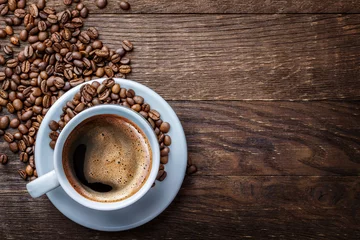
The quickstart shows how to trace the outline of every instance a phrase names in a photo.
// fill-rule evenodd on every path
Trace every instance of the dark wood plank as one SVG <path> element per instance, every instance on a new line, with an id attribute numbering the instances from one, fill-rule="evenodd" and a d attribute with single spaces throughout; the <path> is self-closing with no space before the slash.
<path id="1" fill-rule="evenodd" d="M 360 99 L 360 83 L 358 79 L 360 72 L 360 43 L 359 38 L 360 20 L 359 15 L 112 15 L 94 15 L 87 20 L 86 26 L 95 26 L 99 28 L 102 40 L 113 49 L 120 47 L 121 40 L 130 39 L 135 45 L 135 50 L 131 53 L 133 72 L 128 78 L 141 82 L 152 88 L 169 100 L 251 100 L 286 99 L 303 100 L 326 99 Z M 106 27 L 103 26 L 103 18 L 107 21 Z M 0 44 L 4 45 L 6 40 L 1 40 Z"/>
<path id="2" fill-rule="evenodd" d="M 360 172 L 360 111 L 358 102 L 250 102 L 228 101 L 203 101 L 199 102 L 179 101 L 171 101 L 170 103 L 183 123 L 188 143 L 189 156 L 199 169 L 197 175 L 242 176 L 261 175 L 294 176 L 317 175 L 321 176 L 332 175 L 347 175 L 358 176 Z M 10 159 L 9 163 L 4 166 L 0 165 L 0 189 L 7 190 L 16 189 L 24 184 L 15 171 L 26 166 L 19 161 L 18 155 L 11 154 L 7 148 L 7 144 L 1 138 L 0 149 L 9 155 Z"/>
<path id="3" fill-rule="evenodd" d="M 240 1 L 236 0 L 224 0 L 220 1 L 202 0 L 191 1 L 171 0 L 131 0 L 131 10 L 125 12 L 128 13 L 360 13 L 360 4 L 358 1 L 350 0 L 344 0 L 340 1 L 332 0 L 289 0 L 285 1 L 269 0 L 260 0 L 256 1 L 252 0 L 244 0 Z M 85 0 L 85 5 L 89 8 L 91 13 L 125 13 L 119 6 L 119 1 L 108 1 L 108 6 L 104 9 L 99 9 L 93 4 L 94 0 Z M 53 6 L 57 9 L 61 9 L 65 8 L 61 1 L 49 1 L 49 6 Z"/>
<path id="4" fill-rule="evenodd" d="M 124 232 L 114 233 L 106 233 L 89 230 L 79 226 L 67 219 L 57 211 L 45 197 L 33 200 L 24 192 L 11 192 L 0 190 L 0 237 L 10 239 L 48 239 L 55 235 L 61 239 L 69 235 L 73 239 L 180 239 L 218 239 L 222 237 L 228 239 L 240 239 L 244 238 L 265 239 L 273 238 L 282 239 L 358 239 L 360 235 L 359 215 L 360 199 L 360 177 L 227 177 L 205 176 L 186 177 L 183 187 L 175 200 L 166 211 L 150 223 L 136 229 Z"/>

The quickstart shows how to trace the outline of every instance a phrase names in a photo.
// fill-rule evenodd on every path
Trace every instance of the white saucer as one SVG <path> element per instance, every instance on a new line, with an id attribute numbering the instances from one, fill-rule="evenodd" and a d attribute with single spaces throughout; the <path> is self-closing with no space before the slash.
<path id="1" fill-rule="evenodd" d="M 102 211 L 94 210 L 84 207 L 69 197 L 61 187 L 59 187 L 46 194 L 55 207 L 67 217 L 77 223 L 81 225 L 92 229 L 106 231 L 121 231 L 137 227 L 150 221 L 164 211 L 173 200 L 177 194 L 183 181 L 185 174 L 187 162 L 187 146 L 184 132 L 181 124 L 177 116 L 171 107 L 164 99 L 152 90 L 145 86 L 129 80 L 114 78 L 117 83 L 120 83 L 121 87 L 132 88 L 136 94 L 144 97 L 145 101 L 153 107 L 160 113 L 163 120 L 171 124 L 170 134 L 172 141 L 170 148 L 169 162 L 165 166 L 167 173 L 166 179 L 162 182 L 156 181 L 156 186 L 151 189 L 143 198 L 126 208 L 114 211 Z M 37 135 L 35 153 L 35 158 L 38 175 L 40 176 L 53 170 L 53 162 L 51 158 L 53 151 L 49 146 L 49 136 L 50 130 L 48 125 L 51 120 L 59 120 L 62 109 L 66 102 L 72 99 L 75 93 L 80 89 L 81 85 L 70 90 L 65 94 L 53 105 L 44 118 Z M 106 78 L 94 80 L 101 82 Z"/>

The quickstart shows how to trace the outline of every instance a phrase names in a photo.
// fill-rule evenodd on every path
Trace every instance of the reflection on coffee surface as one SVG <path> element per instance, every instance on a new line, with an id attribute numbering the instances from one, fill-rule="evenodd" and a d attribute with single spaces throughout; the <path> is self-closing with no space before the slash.
<path id="1" fill-rule="evenodd" d="M 96 201 L 103 202 L 113 202 L 125 199 L 133 195 L 142 187 L 150 173 L 152 162 L 152 154 L 149 142 L 146 136 L 140 128 L 132 122 L 117 115 L 105 114 L 92 117 L 79 124 L 69 135 L 65 143 L 63 151 L 63 164 L 65 173 L 69 181 L 76 191 L 86 198 Z"/>

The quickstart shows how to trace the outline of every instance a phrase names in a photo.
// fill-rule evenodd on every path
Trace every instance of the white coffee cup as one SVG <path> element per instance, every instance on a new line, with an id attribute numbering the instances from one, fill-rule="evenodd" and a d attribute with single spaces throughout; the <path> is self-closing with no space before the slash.
<path id="1" fill-rule="evenodd" d="M 118 105 L 112 105 L 100 105 L 89 108 L 78 114 L 72 119 L 68 123 L 61 132 L 57 140 L 54 152 L 53 159 L 48 159 L 54 161 L 54 170 L 40 177 L 26 185 L 28 191 L 31 196 L 35 198 L 40 196 L 60 186 L 61 186 L 70 197 L 83 206 L 93 209 L 107 211 L 120 209 L 128 206 L 134 203 L 146 194 L 151 187 L 156 178 L 160 163 L 160 152 L 158 140 L 150 124 L 138 113 L 128 108 Z M 65 174 L 62 161 L 62 153 L 65 141 L 74 128 L 82 122 L 90 117 L 104 114 L 114 114 L 125 118 L 131 121 L 139 127 L 144 133 L 148 139 L 152 152 L 152 164 L 149 176 L 141 188 L 133 195 L 126 199 L 115 202 L 99 202 L 88 199 L 81 195 L 72 187 Z"/>

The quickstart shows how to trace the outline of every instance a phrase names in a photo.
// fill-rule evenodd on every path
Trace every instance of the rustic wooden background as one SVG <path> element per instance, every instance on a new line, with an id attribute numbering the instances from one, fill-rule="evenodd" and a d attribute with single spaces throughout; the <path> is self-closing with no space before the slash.
<path id="1" fill-rule="evenodd" d="M 0 168 L 0 239 L 7 239 L 73 239 L 252 239 L 360 239 L 360 233 L 360 87 L 360 2 L 351 0 L 258 0 L 222 0 L 129 0 L 132 8 L 128 13 L 119 9 L 118 1 L 109 0 L 108 8 L 101 10 L 92 5 L 93 1 L 84 1 L 91 11 L 85 25 L 98 27 L 103 41 L 114 49 L 120 46 L 120 40 L 129 39 L 135 44 L 135 50 L 131 53 L 133 72 L 129 77 L 154 89 L 168 100 L 180 117 L 186 132 L 190 156 L 199 169 L 197 174 L 186 177 L 181 190 L 173 203 L 156 219 L 136 229 L 118 233 L 107 233 L 90 230 L 73 223 L 65 217 L 44 197 L 33 201 L 26 192 L 25 185 L 15 171 L 23 165 L 10 153 L 1 139 L 0 150 L 11 155 L 9 164 Z M 49 1 L 49 5 L 64 8 L 61 1 Z"/>

